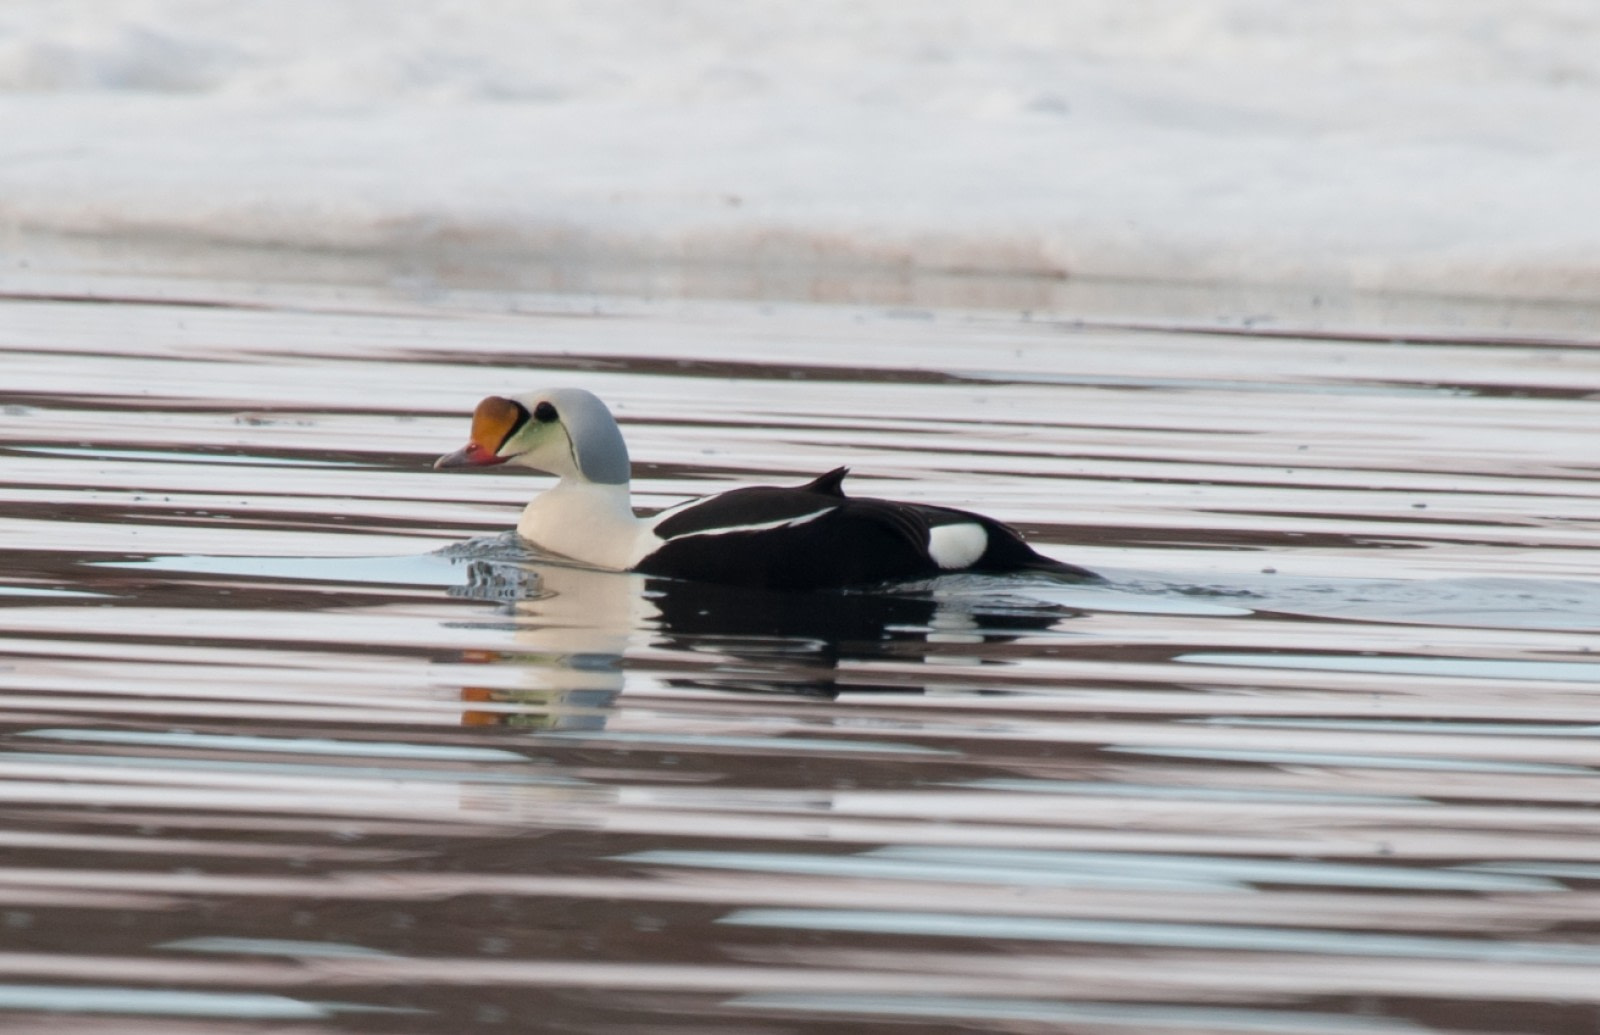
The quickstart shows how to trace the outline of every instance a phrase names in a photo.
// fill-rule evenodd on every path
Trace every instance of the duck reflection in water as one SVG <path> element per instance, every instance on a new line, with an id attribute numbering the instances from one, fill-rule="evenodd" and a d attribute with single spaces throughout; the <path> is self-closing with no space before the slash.
<path id="1" fill-rule="evenodd" d="M 867 592 L 840 591 L 797 593 L 713 585 L 583 568 L 557 563 L 476 558 L 466 563 L 467 584 L 451 590 L 452 595 L 499 602 L 506 620 L 483 623 L 512 628 L 520 650 L 470 652 L 463 661 L 516 666 L 516 687 L 464 687 L 462 700 L 499 706 L 468 709 L 465 722 L 570 730 L 603 728 L 609 706 L 624 686 L 624 657 L 631 648 L 680 654 L 658 665 L 656 679 L 668 686 L 742 692 L 780 693 L 832 698 L 844 691 L 918 693 L 926 687 L 902 671 L 894 681 L 871 682 L 859 670 L 840 676 L 842 662 L 883 660 L 974 665 L 1005 663 L 993 655 L 993 646 L 1046 631 L 1080 612 L 1018 594 L 1014 579 L 1002 590 L 991 576 L 958 576 Z M 662 678 L 661 668 L 683 672 Z"/>

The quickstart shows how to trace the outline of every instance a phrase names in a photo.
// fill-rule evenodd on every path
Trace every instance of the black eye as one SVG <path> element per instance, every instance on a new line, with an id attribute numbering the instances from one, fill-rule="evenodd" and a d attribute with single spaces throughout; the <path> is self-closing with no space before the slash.
<path id="1" fill-rule="evenodd" d="M 558 414 L 554 406 L 547 401 L 542 401 L 534 408 L 533 415 L 536 420 L 542 423 L 555 422 L 558 418 Z"/>

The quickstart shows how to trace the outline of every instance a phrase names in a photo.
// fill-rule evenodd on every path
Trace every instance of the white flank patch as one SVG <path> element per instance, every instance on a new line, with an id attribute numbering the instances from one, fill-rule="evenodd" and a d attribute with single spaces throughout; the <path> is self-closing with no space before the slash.
<path id="1" fill-rule="evenodd" d="M 941 569 L 950 570 L 965 568 L 975 563 L 987 548 L 987 533 L 981 525 L 973 523 L 962 523 L 932 527 L 929 532 L 928 554 Z"/>

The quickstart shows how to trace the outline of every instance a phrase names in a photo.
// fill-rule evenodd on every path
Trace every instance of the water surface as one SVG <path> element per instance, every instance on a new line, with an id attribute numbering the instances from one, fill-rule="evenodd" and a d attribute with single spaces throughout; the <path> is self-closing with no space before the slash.
<path id="1" fill-rule="evenodd" d="M 77 1032 L 583 1031 L 1590 1032 L 1600 1025 L 1600 574 L 1595 343 L 1573 336 L 1152 326 L 987 311 L 690 303 L 459 292 L 418 302 L 377 294 L 269 293 L 170 283 L 99 299 L 69 290 L 0 299 L 0 931 L 0 1009 L 5 1023 Z M 460 444 L 479 396 L 563 384 L 587 386 L 612 403 L 631 442 L 640 507 L 756 481 L 801 481 L 843 462 L 856 492 L 978 508 L 1019 526 L 1043 552 L 1106 573 L 1104 586 L 968 576 L 870 594 L 781 597 L 588 571 L 540 557 L 507 534 L 537 475 L 435 473 L 430 460 Z"/>

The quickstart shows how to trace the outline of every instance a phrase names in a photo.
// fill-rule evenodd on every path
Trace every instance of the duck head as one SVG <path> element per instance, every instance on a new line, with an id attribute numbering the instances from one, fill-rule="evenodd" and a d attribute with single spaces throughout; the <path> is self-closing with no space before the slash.
<path id="1" fill-rule="evenodd" d="M 468 468 L 504 465 L 526 467 L 564 479 L 589 483 L 627 485 L 630 469 L 626 445 L 610 411 L 595 395 L 580 389 L 554 389 L 511 397 L 492 396 L 482 400 L 474 411 L 469 442 L 465 447 L 437 459 L 436 469 Z"/>

